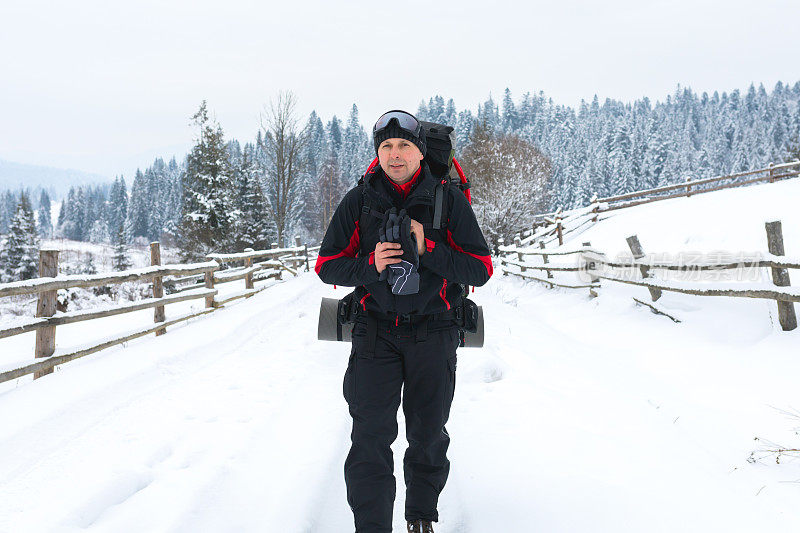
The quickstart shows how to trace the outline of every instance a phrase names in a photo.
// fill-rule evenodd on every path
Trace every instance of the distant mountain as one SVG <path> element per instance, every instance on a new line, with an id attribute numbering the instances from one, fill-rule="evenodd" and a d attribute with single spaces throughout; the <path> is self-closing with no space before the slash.
<path id="1" fill-rule="evenodd" d="M 0 160 L 0 190 L 10 189 L 16 190 L 23 186 L 32 189 L 40 187 L 46 189 L 58 197 L 64 196 L 72 185 L 109 183 L 114 180 L 106 176 L 75 170 L 24 164 L 4 160 Z"/>

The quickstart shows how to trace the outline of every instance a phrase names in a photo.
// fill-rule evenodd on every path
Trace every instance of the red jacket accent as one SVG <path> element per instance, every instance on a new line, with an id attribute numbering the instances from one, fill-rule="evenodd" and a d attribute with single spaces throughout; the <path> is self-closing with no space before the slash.
<path id="1" fill-rule="evenodd" d="M 420 166 L 410 180 L 402 184 L 398 184 L 390 178 L 384 174 L 387 180 L 403 198 L 406 198 L 411 189 L 417 181 L 418 175 L 419 177 L 421 170 Z"/>
<path id="2" fill-rule="evenodd" d="M 337 254 L 330 256 L 325 256 L 319 255 L 315 264 L 315 272 L 319 275 L 321 269 L 325 262 L 340 257 L 355 257 L 359 247 L 359 221 L 355 220 L 355 229 L 349 240 L 347 247 Z M 373 259 L 372 254 L 369 259 Z"/>
<path id="3" fill-rule="evenodd" d="M 443 279 L 443 283 L 442 287 L 439 292 L 439 295 L 446 305 L 446 309 L 448 310 L 450 309 L 450 305 L 445 296 L 446 296 L 447 279 Z"/>
<path id="4" fill-rule="evenodd" d="M 452 237 L 451 231 L 447 228 L 447 236 L 448 244 L 458 252 L 464 253 L 478 259 L 483 263 L 486 268 L 488 276 L 491 277 L 493 273 L 493 267 L 490 255 L 480 256 L 469 252 L 465 252 L 457 243 L 455 243 Z"/>

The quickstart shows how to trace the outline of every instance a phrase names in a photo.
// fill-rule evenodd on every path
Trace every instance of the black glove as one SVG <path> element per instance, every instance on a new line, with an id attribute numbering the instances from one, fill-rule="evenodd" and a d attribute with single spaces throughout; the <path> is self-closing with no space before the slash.
<path id="1" fill-rule="evenodd" d="M 403 259 L 413 264 L 415 271 L 419 269 L 419 255 L 416 237 L 411 231 L 411 219 L 403 209 L 398 214 L 400 221 L 399 241 L 403 250 L 402 260 Z"/>
<path id="2" fill-rule="evenodd" d="M 399 242 L 399 230 L 397 233 L 397 238 L 394 234 L 397 223 L 397 211 L 394 207 L 384 212 L 383 219 L 379 227 L 379 242 Z M 389 268 L 384 268 L 384 270 L 380 273 L 379 280 L 387 280 L 390 272 Z M 392 283 L 390 280 L 390 286 Z"/>
<path id="3" fill-rule="evenodd" d="M 416 294 L 419 290 L 419 276 L 418 272 L 419 258 L 416 245 L 416 241 L 410 233 L 410 219 L 404 210 L 397 212 L 395 207 L 385 212 L 383 221 L 379 229 L 379 237 L 382 242 L 395 242 L 400 243 L 403 250 L 400 262 L 386 266 L 379 279 L 385 279 L 392 288 L 392 294 L 403 295 Z"/>

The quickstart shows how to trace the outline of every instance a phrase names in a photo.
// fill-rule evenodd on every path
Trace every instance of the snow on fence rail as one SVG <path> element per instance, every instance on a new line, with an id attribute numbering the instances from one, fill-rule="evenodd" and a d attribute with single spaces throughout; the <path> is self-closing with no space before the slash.
<path id="1" fill-rule="evenodd" d="M 770 163 L 767 167 L 733 174 L 694 180 L 688 178 L 685 182 L 601 198 L 593 197 L 591 204 L 600 204 L 595 212 L 600 213 L 657 201 L 680 197 L 688 197 L 698 194 L 748 185 L 761 182 L 772 182 L 794 177 L 800 176 L 800 159 L 792 162 L 775 165 Z M 572 214 L 579 210 L 564 212 L 560 209 L 554 212 L 535 215 L 534 220 L 534 229 L 544 224 L 547 219 L 552 219 L 558 215 Z"/>
<path id="2" fill-rule="evenodd" d="M 565 213 L 560 209 L 550 216 L 549 215 L 535 221 L 531 229 L 524 230 L 515 237 L 515 241 L 519 238 L 519 245 L 525 245 L 535 242 L 542 242 L 546 245 L 558 241 L 559 245 L 563 244 L 565 236 L 579 230 L 584 231 L 593 223 L 597 222 L 599 218 L 598 213 L 607 206 L 593 198 L 590 206 L 573 210 Z"/>
<path id="3" fill-rule="evenodd" d="M 577 289 L 588 288 L 591 296 L 597 296 L 600 280 L 641 286 L 648 289 L 653 303 L 661 297 L 661 290 L 701 296 L 722 296 L 744 298 L 758 298 L 775 300 L 778 308 L 779 321 L 784 331 L 793 330 L 798 326 L 793 302 L 800 302 L 800 287 L 791 287 L 788 269 L 800 269 L 800 259 L 786 258 L 783 243 L 781 221 L 765 223 L 767 237 L 768 253 L 738 253 L 732 258 L 721 257 L 715 261 L 668 261 L 659 259 L 663 254 L 653 254 L 646 256 L 636 234 L 626 239 L 632 255 L 628 257 L 612 259 L 602 252 L 592 248 L 590 242 L 584 242 L 581 247 L 569 246 L 560 246 L 554 249 L 545 249 L 543 241 L 539 241 L 539 249 L 522 245 L 519 236 L 513 246 L 500 246 L 500 265 L 504 276 L 510 274 L 544 283 L 551 288 L 556 287 Z M 761 283 L 717 283 L 662 280 L 653 277 L 652 270 L 661 270 L 687 272 L 701 272 L 760 268 L 770 268 L 773 284 Z M 575 263 L 549 263 L 549 257 L 578 256 Z M 554 277 L 553 273 L 576 272 L 577 282 Z M 639 303 L 650 307 L 653 311 L 677 320 L 653 305 L 634 298 Z M 641 278 L 616 273 L 619 269 L 640 273 Z M 547 278 L 528 273 L 528 269 L 546 272 Z M 533 263 L 526 257 L 542 257 L 542 263 Z"/>
<path id="4" fill-rule="evenodd" d="M 296 247 L 255 251 L 251 249 L 236 254 L 209 254 L 207 262 L 179 265 L 161 265 L 160 244 L 156 242 L 150 244 L 152 266 L 119 272 L 87 275 L 58 275 L 58 250 L 40 250 L 40 278 L 4 284 L 0 284 L 0 296 L 38 295 L 36 316 L 0 330 L 0 339 L 34 331 L 36 335 L 34 355 L 37 362 L 4 370 L 0 365 L 0 383 L 33 373 L 35 378 L 51 373 L 56 366 L 151 333 L 162 336 L 168 326 L 215 311 L 233 300 L 250 297 L 271 285 L 255 287 L 253 282 L 272 278 L 281 279 L 281 273 L 287 271 L 295 275 L 302 264 L 308 269 L 309 254 L 320 247 L 301 246 L 298 238 Z M 141 310 L 154 307 L 154 326 L 140 327 L 115 337 L 63 354 L 55 355 L 55 326 L 102 318 Z M 83 310 L 56 314 L 57 293 L 59 289 L 93 287 L 130 281 L 143 281 L 152 280 L 153 297 L 101 310 Z M 205 309 L 166 320 L 164 310 L 165 305 L 201 298 L 205 298 Z M 245 290 L 217 299 L 217 285 L 245 279 Z M 203 280 L 201 288 L 191 285 L 173 289 L 173 294 L 164 297 L 165 276 L 180 276 L 165 281 L 171 284 Z M 244 266 L 221 271 L 224 263 L 245 262 Z M 254 263 L 254 258 L 268 260 Z"/>

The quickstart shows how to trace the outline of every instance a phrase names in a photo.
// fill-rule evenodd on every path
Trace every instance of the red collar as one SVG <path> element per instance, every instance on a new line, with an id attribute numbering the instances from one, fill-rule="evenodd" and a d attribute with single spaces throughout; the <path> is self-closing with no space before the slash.
<path id="1" fill-rule="evenodd" d="M 388 182 L 392 184 L 397 192 L 404 198 L 406 198 L 411 189 L 417 181 L 417 179 L 421 171 L 421 165 L 411 179 L 404 183 L 399 185 L 390 178 L 384 173 L 384 175 Z"/>

